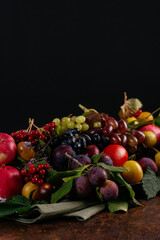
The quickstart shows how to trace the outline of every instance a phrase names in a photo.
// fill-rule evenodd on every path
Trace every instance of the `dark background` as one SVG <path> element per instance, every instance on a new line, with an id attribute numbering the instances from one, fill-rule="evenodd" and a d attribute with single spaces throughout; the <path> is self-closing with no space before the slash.
<path id="1" fill-rule="evenodd" d="M 80 1 L 52 1 L 52 3 L 47 1 L 39 2 L 35 6 L 31 0 L 25 1 L 6 0 L 3 4 L 1 26 L 1 54 L 2 59 L 1 68 L 0 101 L 1 105 L 0 132 L 9 132 L 28 127 L 28 118 L 34 118 L 37 125 L 41 126 L 56 117 L 61 117 L 71 114 L 81 114 L 78 104 L 80 103 L 90 108 L 94 108 L 101 112 L 105 112 L 112 116 L 116 117 L 120 107 L 123 103 L 123 94 L 127 91 L 128 98 L 135 97 L 139 98 L 143 103 L 143 109 L 151 112 L 160 106 L 160 96 L 159 92 L 160 86 L 159 60 L 160 56 L 160 9 L 154 3 L 141 6 L 139 2 L 106 1 L 106 3 L 99 2 L 86 4 Z"/>

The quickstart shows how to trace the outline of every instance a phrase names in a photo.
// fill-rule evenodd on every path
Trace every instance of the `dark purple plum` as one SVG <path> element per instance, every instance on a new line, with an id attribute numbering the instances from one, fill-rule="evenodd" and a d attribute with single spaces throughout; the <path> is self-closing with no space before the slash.
<path id="1" fill-rule="evenodd" d="M 110 200 L 114 200 L 118 197 L 119 191 L 119 189 L 116 183 L 110 180 L 106 180 L 104 184 L 99 188 L 99 192 L 100 192 L 105 202 L 106 201 Z"/>
<path id="2" fill-rule="evenodd" d="M 64 171 L 68 169 L 69 162 L 69 158 L 67 157 L 65 153 L 68 153 L 71 157 L 75 157 L 76 155 L 76 154 L 72 147 L 68 145 L 59 145 L 53 152 L 53 161 L 51 163 L 54 169 L 58 171 Z"/>
<path id="3" fill-rule="evenodd" d="M 113 162 L 110 156 L 106 154 L 102 154 L 99 161 L 106 164 L 106 165 L 113 166 Z"/>
<path id="4" fill-rule="evenodd" d="M 77 155 L 76 154 L 75 158 L 77 161 L 83 165 L 91 164 L 91 160 L 88 156 L 81 154 Z M 81 166 L 73 160 L 71 160 L 71 164 L 70 165 L 72 170 L 79 167 Z"/>
<path id="5" fill-rule="evenodd" d="M 94 187 L 101 186 L 107 179 L 107 174 L 105 170 L 103 168 L 99 167 L 95 167 L 91 168 L 88 172 L 88 176 L 89 182 L 92 184 L 90 185 L 96 186 Z"/>
<path id="6" fill-rule="evenodd" d="M 75 187 L 75 193 L 76 197 L 80 198 L 84 198 L 89 196 L 91 194 L 92 190 L 92 186 L 89 181 L 87 176 L 81 176 L 76 179 L 74 187 Z"/>
<path id="7" fill-rule="evenodd" d="M 91 158 L 93 155 L 101 154 L 100 153 L 100 152 L 99 148 L 95 145 L 88 145 L 85 149 L 83 154 L 84 154 Z"/>
<path id="8" fill-rule="evenodd" d="M 144 173 L 147 169 L 147 167 L 150 167 L 155 173 L 156 175 L 158 171 L 158 166 L 157 165 L 154 161 L 153 159 L 147 157 L 143 157 L 141 158 L 137 161 L 141 166 L 143 170 Z"/>

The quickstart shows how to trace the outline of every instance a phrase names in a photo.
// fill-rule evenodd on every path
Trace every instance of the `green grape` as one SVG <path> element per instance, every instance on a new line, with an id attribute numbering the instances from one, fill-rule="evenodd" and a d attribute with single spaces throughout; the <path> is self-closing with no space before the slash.
<path id="1" fill-rule="evenodd" d="M 71 119 L 67 117 L 63 117 L 61 120 L 62 125 L 63 124 L 67 124 L 70 120 Z"/>
<path id="2" fill-rule="evenodd" d="M 82 123 L 82 131 L 87 131 L 89 129 L 89 125 L 86 123 Z"/>
<path id="3" fill-rule="evenodd" d="M 83 116 L 77 116 L 76 119 L 76 123 L 80 124 L 85 122 L 86 118 Z"/>
<path id="4" fill-rule="evenodd" d="M 61 131 L 62 132 L 67 130 L 68 128 L 66 124 L 62 124 L 60 129 Z"/>
<path id="5" fill-rule="evenodd" d="M 76 122 L 76 116 L 72 116 L 70 119 L 71 121 Z"/>
<path id="6" fill-rule="evenodd" d="M 53 122 L 57 123 L 56 124 L 56 126 L 59 126 L 60 124 L 60 119 L 59 118 L 55 118 L 54 120 L 53 118 Z"/>
<path id="7" fill-rule="evenodd" d="M 94 122 L 93 125 L 93 127 L 101 127 L 101 122 Z"/>
<path id="8" fill-rule="evenodd" d="M 78 123 L 76 125 L 75 123 L 75 128 L 78 128 L 80 132 L 82 129 L 82 124 Z"/>
<path id="9" fill-rule="evenodd" d="M 74 128 L 75 127 L 75 123 L 72 121 L 71 121 L 67 123 L 67 127 L 70 129 Z"/>

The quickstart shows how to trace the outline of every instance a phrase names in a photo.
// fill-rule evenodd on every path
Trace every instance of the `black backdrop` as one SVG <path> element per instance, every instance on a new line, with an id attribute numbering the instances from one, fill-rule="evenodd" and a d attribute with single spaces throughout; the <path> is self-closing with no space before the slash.
<path id="1" fill-rule="evenodd" d="M 105 112 L 116 117 L 120 106 L 123 102 L 123 92 L 127 92 L 128 98 L 133 97 L 139 98 L 143 103 L 143 110 L 152 111 L 160 106 L 159 88 L 160 86 L 159 61 L 160 39 L 160 10 L 155 4 L 140 6 L 140 3 L 131 3 L 119 1 L 106 1 L 106 3 L 99 2 L 86 4 L 86 2 L 72 1 L 52 1 L 52 5 L 49 1 L 38 2 L 37 6 L 30 0 L 24 1 L 6 0 L 2 8 L 1 35 L 3 42 L 1 45 L 1 55 L 2 59 L 1 68 L 0 101 L 1 105 L 0 132 L 11 132 L 19 129 L 28 127 L 28 120 L 30 117 L 35 119 L 35 123 L 40 126 L 50 121 L 55 117 L 61 117 L 71 113 L 80 115 L 82 111 L 78 107 L 79 102 L 89 108 L 95 108 L 101 112 Z"/>

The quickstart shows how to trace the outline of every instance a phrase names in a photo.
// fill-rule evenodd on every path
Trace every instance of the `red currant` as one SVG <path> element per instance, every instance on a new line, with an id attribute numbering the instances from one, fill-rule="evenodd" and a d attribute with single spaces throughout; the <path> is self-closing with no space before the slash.
<path id="1" fill-rule="evenodd" d="M 35 172 L 39 172 L 40 169 L 37 167 L 35 168 Z"/>
<path id="2" fill-rule="evenodd" d="M 29 177 L 25 177 L 24 180 L 25 182 L 29 182 L 30 180 L 30 178 Z"/>
<path id="3" fill-rule="evenodd" d="M 37 178 L 38 180 L 39 176 L 38 174 L 34 174 L 33 178 Z"/>
<path id="4" fill-rule="evenodd" d="M 46 131 L 50 130 L 49 129 L 49 125 L 47 124 L 43 126 L 43 129 Z"/>
<path id="5" fill-rule="evenodd" d="M 39 137 L 40 140 L 44 141 L 45 139 L 45 137 L 42 133 Z"/>
<path id="6" fill-rule="evenodd" d="M 47 163 L 45 163 L 44 166 L 45 169 L 49 169 L 50 167 L 51 166 Z"/>
<path id="7" fill-rule="evenodd" d="M 38 182 L 39 185 L 42 185 L 44 183 L 43 179 L 39 179 Z"/>
<path id="8" fill-rule="evenodd" d="M 14 139 L 16 136 L 16 132 L 12 132 L 11 135 Z"/>
<path id="9" fill-rule="evenodd" d="M 31 142 L 34 146 L 35 144 L 36 146 L 37 142 L 36 140 L 32 140 Z"/>
<path id="10" fill-rule="evenodd" d="M 41 168 L 39 171 L 39 175 L 45 175 L 45 170 Z"/>
<path id="11" fill-rule="evenodd" d="M 38 182 L 38 178 L 34 177 L 31 179 L 32 184 L 33 183 L 34 184 Z"/>
<path id="12" fill-rule="evenodd" d="M 29 173 L 31 173 L 31 174 L 35 173 L 35 168 L 33 167 L 31 168 L 29 168 Z"/>
<path id="13" fill-rule="evenodd" d="M 29 168 L 34 168 L 34 164 L 30 163 L 29 166 Z"/>
<path id="14" fill-rule="evenodd" d="M 21 171 L 21 175 L 25 176 L 27 172 L 26 169 L 22 169 Z"/>
<path id="15" fill-rule="evenodd" d="M 44 167 L 44 165 L 43 164 L 39 164 L 38 167 L 39 169 L 43 169 Z"/>
<path id="16" fill-rule="evenodd" d="M 35 131 L 35 136 L 38 137 L 40 136 L 40 131 L 38 130 Z"/>

